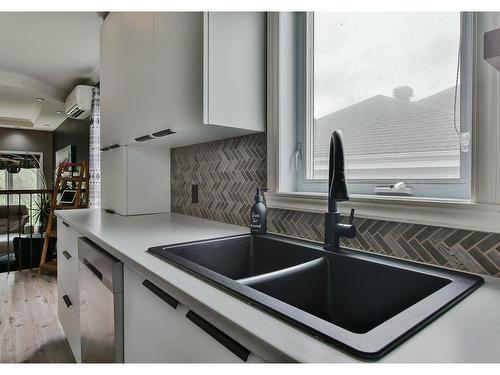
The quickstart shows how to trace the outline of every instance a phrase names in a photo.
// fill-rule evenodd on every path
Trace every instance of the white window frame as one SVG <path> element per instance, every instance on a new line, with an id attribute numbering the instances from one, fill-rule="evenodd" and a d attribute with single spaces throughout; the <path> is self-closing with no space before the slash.
<path id="1" fill-rule="evenodd" d="M 297 123 L 297 143 L 302 145 L 303 156 L 298 167 L 297 180 L 297 191 L 306 192 L 321 192 L 327 190 L 327 180 L 312 179 L 313 159 L 313 138 L 314 78 L 314 12 L 309 12 L 301 17 L 304 24 L 298 26 L 305 35 L 302 40 L 304 45 L 297 49 L 304 60 L 303 66 L 299 64 L 299 69 L 304 69 L 304 89 L 298 92 L 304 94 L 299 99 L 299 109 L 304 108 L 304 115 L 299 115 Z M 434 179 L 430 180 L 416 179 L 404 179 L 405 183 L 412 188 L 414 197 L 426 197 L 450 199 L 469 201 L 471 189 L 471 152 L 464 153 L 460 152 L 460 179 Z M 472 132 L 472 101 L 473 21 L 472 13 L 461 13 L 461 43 L 462 49 L 460 67 L 460 131 Z M 351 179 L 347 181 L 350 194 L 372 195 L 376 186 L 387 186 L 401 181 L 393 179 L 357 180 Z"/>
<path id="2" fill-rule="evenodd" d="M 351 194 L 350 200 L 339 204 L 339 212 L 348 214 L 351 208 L 356 208 L 358 217 L 476 230 L 500 233 L 500 149 L 500 73 L 483 61 L 483 33 L 500 27 L 500 13 L 490 12 L 473 13 L 473 31 L 472 102 L 472 135 L 471 202 L 466 202 L 453 199 L 372 196 Z M 267 170 L 269 191 L 266 195 L 267 203 L 270 208 L 319 213 L 325 212 L 327 208 L 327 199 L 326 192 L 309 193 L 297 192 L 290 178 L 292 174 L 295 157 L 294 147 L 289 144 L 290 133 L 295 130 L 290 128 L 290 119 L 297 113 L 287 96 L 291 85 L 287 71 L 291 63 L 287 59 L 287 48 L 290 44 L 287 40 L 286 24 L 292 12 L 268 12 L 268 71 Z"/>

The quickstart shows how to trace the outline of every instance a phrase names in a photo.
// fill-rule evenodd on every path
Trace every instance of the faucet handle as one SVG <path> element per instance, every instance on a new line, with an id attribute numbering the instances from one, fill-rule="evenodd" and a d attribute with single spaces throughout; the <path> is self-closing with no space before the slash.
<path id="1" fill-rule="evenodd" d="M 355 209 L 353 208 L 351 208 L 349 219 L 349 224 L 351 224 L 352 226 L 354 219 Z"/>

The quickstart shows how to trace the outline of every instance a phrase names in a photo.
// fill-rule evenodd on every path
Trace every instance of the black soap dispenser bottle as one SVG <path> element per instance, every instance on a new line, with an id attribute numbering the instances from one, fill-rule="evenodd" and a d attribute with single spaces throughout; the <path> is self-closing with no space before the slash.
<path id="1" fill-rule="evenodd" d="M 255 201 L 251 208 L 250 219 L 250 230 L 252 234 L 265 234 L 267 231 L 267 208 L 265 204 L 264 199 L 263 193 L 269 190 L 267 189 L 258 187 L 256 190 Z"/>

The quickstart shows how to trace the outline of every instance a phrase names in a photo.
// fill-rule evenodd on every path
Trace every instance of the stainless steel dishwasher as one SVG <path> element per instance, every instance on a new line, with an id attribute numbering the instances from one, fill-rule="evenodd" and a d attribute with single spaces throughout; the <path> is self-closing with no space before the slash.
<path id="1" fill-rule="evenodd" d="M 123 264 L 118 260 L 110 255 L 86 238 L 80 238 L 78 245 L 80 268 L 80 281 L 79 285 L 80 301 L 81 356 L 82 363 L 123 362 Z"/>

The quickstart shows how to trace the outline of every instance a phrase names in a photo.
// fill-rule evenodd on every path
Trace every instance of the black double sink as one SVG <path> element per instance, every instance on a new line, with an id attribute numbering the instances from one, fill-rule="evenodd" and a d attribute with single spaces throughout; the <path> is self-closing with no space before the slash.
<path id="1" fill-rule="evenodd" d="M 330 252 L 313 243 L 272 235 L 255 236 L 242 235 L 231 237 L 152 248 L 147 251 L 211 282 L 303 330 L 358 357 L 365 359 L 378 359 L 394 348 L 468 295 L 483 282 L 482 277 L 411 262 L 398 260 L 343 248 L 340 252 Z"/>

